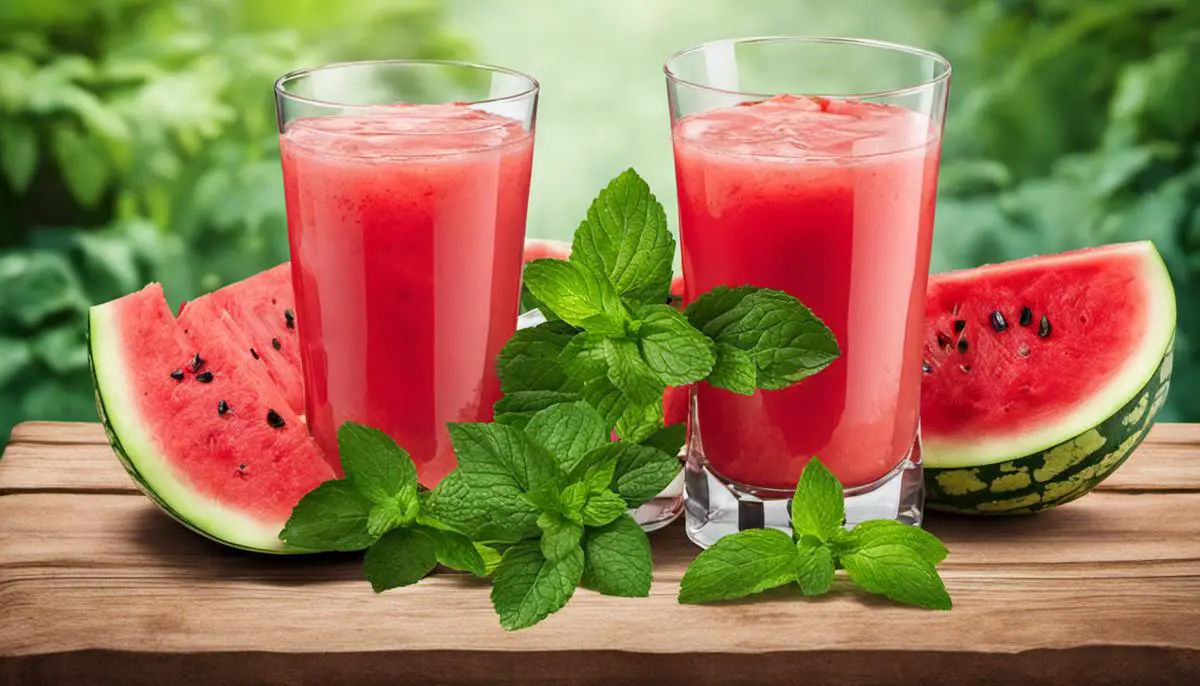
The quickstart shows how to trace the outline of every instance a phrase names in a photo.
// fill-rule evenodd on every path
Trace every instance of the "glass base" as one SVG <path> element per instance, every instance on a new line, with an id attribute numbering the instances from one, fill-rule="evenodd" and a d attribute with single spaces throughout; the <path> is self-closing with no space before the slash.
<path id="1" fill-rule="evenodd" d="M 651 532 L 662 528 L 673 522 L 683 512 L 684 502 L 683 496 L 684 473 L 682 469 L 674 481 L 657 496 L 630 513 L 645 532 Z"/>
<path id="2" fill-rule="evenodd" d="M 685 469 L 684 507 L 686 515 L 686 533 L 693 542 L 705 549 L 724 536 L 742 530 L 757 528 L 772 528 L 791 533 L 790 520 L 791 490 L 767 489 L 743 485 L 726 479 L 713 470 L 702 454 L 696 451 L 689 453 Z M 845 503 L 847 527 L 872 519 L 889 519 L 920 526 L 923 514 L 924 496 L 920 439 L 919 433 L 910 452 L 895 468 L 876 482 L 845 490 Z"/>

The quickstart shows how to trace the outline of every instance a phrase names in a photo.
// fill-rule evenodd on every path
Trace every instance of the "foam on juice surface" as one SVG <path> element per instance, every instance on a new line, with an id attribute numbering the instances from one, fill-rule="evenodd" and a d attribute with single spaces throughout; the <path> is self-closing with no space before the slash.
<path id="1" fill-rule="evenodd" d="M 374 107 L 346 115 L 305 118 L 291 122 L 282 136 L 292 144 L 318 154 L 361 158 L 387 158 L 455 155 L 493 149 L 511 142 L 527 139 L 532 135 L 514 119 L 472 108 L 464 104 L 449 103 L 432 105 L 397 104 Z"/>
<path id="2" fill-rule="evenodd" d="M 900 107 L 859 101 L 779 95 L 767 100 L 704 112 L 685 117 L 676 123 L 676 136 L 687 143 L 711 153 L 792 159 L 841 158 L 888 154 L 925 146 L 933 136 L 929 117 Z"/>

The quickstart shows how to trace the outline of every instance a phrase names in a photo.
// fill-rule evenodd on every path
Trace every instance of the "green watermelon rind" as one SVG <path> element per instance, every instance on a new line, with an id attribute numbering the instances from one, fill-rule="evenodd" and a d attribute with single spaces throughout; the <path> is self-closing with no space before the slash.
<path id="1" fill-rule="evenodd" d="M 954 439 L 924 434 L 923 452 L 926 469 L 968 468 L 1002 464 L 1044 453 L 1085 434 L 1111 417 L 1120 414 L 1131 400 L 1136 401 L 1146 384 L 1152 380 L 1172 348 L 1176 321 L 1175 293 L 1167 267 L 1151 240 L 1108 246 L 1099 250 L 1137 252 L 1142 258 L 1142 276 L 1148 290 L 1145 300 L 1147 311 L 1146 334 L 1137 351 L 1113 377 L 1108 385 L 1086 402 L 1075 408 L 1044 429 L 986 438 L 975 436 Z M 1085 259 L 1077 254 L 1067 253 L 1035 259 Z"/>
<path id="2" fill-rule="evenodd" d="M 925 466 L 926 503 L 929 509 L 960 514 L 985 515 L 1011 515 L 1035 513 L 1063 505 L 1087 494 L 1120 467 L 1141 443 L 1152 427 L 1169 391 L 1173 362 L 1173 338 L 1150 378 L 1117 412 L 1078 436 L 1047 449 L 1013 459 L 981 466 L 945 468 Z"/>
<path id="3" fill-rule="evenodd" d="M 124 399 L 129 390 L 127 379 L 121 369 L 121 353 L 116 348 L 116 336 L 111 322 L 107 321 L 106 306 L 95 306 L 89 310 L 88 352 L 98 414 L 114 452 L 138 488 L 173 518 L 196 533 L 226 546 L 253 552 L 280 554 L 292 554 L 306 552 L 288 548 L 278 537 L 279 532 L 265 528 L 250 518 L 212 502 L 180 482 L 169 470 L 146 429 L 137 420 L 132 409 L 126 412 L 121 408 L 135 408 L 135 404 Z"/>

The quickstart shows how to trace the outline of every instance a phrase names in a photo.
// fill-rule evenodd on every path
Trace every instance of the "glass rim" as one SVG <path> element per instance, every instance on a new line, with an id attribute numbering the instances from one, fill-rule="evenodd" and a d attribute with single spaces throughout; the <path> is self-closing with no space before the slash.
<path id="1" fill-rule="evenodd" d="M 317 66 L 297 69 L 285 73 L 275 81 L 273 90 L 278 97 L 317 106 L 333 108 L 367 108 L 378 107 L 387 103 L 371 105 L 357 105 L 302 96 L 287 90 L 286 85 L 298 78 L 330 70 L 360 67 L 403 67 L 426 66 L 459 67 L 494 73 L 504 74 L 515 77 L 525 82 L 525 88 L 514 94 L 500 97 L 461 101 L 464 105 L 475 105 L 516 101 L 536 95 L 540 92 L 540 84 L 535 78 L 523 72 L 508 68 L 482 63 L 459 60 L 419 59 L 383 59 L 381 60 L 369 60 L 333 62 Z"/>
<path id="2" fill-rule="evenodd" d="M 689 46 L 670 55 L 663 63 L 663 71 L 670 82 L 714 93 L 761 98 L 769 98 L 781 93 L 759 93 L 718 88 L 684 78 L 672 70 L 672 64 L 681 58 L 716 46 L 761 43 L 787 43 L 855 46 L 903 53 L 928 59 L 941 69 L 933 77 L 917 83 L 879 91 L 832 94 L 808 93 L 803 94 L 815 97 L 855 98 L 873 98 L 906 95 L 945 83 L 951 77 L 952 65 L 944 56 L 932 51 L 905 44 L 873 39 L 852 37 L 768 35 L 739 38 L 719 39 Z"/>

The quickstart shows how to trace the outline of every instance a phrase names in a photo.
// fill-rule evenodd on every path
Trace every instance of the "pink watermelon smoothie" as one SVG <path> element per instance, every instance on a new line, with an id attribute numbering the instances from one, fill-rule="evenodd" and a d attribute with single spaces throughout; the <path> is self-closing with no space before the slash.
<path id="1" fill-rule="evenodd" d="M 927 281 L 940 139 L 929 118 L 901 108 L 858 101 L 777 96 L 770 100 L 700 113 L 677 120 L 673 133 L 679 202 L 684 275 L 689 299 L 716 286 L 749 284 L 786 291 L 810 307 L 835 333 L 843 354 L 826 370 L 787 389 L 742 396 L 701 384 L 697 391 L 697 416 L 704 453 L 715 471 L 745 485 L 791 489 L 811 456 L 817 455 L 848 488 L 868 484 L 886 475 L 909 452 L 917 432 L 921 373 L 923 297 Z"/>
<path id="2" fill-rule="evenodd" d="M 411 453 L 423 484 L 432 487 L 456 465 L 445 423 L 489 421 L 500 392 L 493 360 L 515 329 L 518 310 L 522 253 L 533 146 L 532 133 L 513 120 L 456 104 L 379 106 L 351 116 L 302 119 L 291 123 L 280 138 L 308 421 L 312 434 L 327 453 L 336 451 L 336 428 L 348 419 L 382 429 Z"/>

